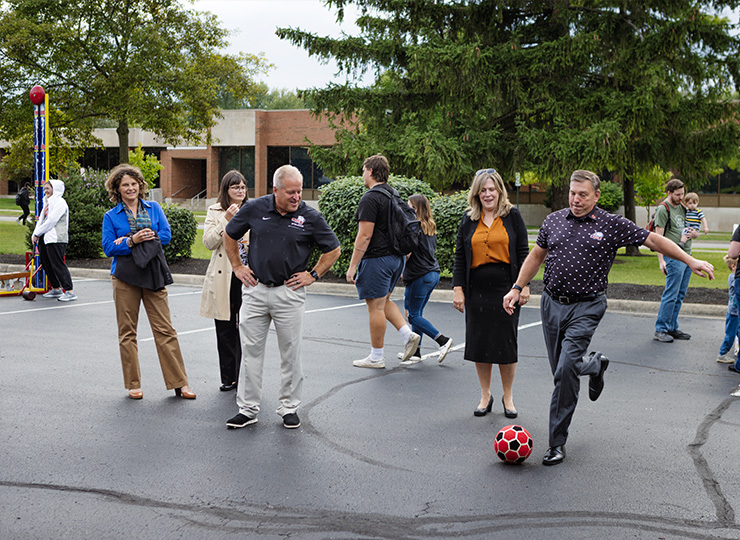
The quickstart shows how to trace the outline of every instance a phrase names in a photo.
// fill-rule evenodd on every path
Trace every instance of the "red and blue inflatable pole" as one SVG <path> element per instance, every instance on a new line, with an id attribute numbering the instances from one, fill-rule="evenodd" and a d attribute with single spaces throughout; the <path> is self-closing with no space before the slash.
<path id="1" fill-rule="evenodd" d="M 46 140 L 47 132 L 46 113 L 48 101 L 48 96 L 40 85 L 36 85 L 30 91 L 29 97 L 34 107 L 34 182 L 35 204 L 35 220 L 38 221 L 43 207 L 43 185 L 48 178 L 47 165 L 48 161 Z M 32 285 L 39 288 L 46 289 L 46 275 L 42 268 L 37 274 Z M 39 269 L 40 263 L 38 251 L 34 249 L 34 266 Z"/>

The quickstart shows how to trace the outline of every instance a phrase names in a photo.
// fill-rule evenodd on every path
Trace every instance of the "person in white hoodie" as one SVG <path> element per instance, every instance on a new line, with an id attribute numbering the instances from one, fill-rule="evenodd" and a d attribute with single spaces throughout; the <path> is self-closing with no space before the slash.
<path id="1" fill-rule="evenodd" d="M 60 180 L 49 180 L 44 185 L 44 194 L 43 207 L 32 236 L 32 243 L 38 246 L 41 263 L 53 289 L 42 296 L 49 298 L 55 298 L 59 301 L 66 302 L 78 299 L 73 289 L 73 284 L 70 273 L 64 261 L 68 240 L 68 229 L 69 211 L 67 203 L 62 197 L 65 190 L 65 184 Z"/>

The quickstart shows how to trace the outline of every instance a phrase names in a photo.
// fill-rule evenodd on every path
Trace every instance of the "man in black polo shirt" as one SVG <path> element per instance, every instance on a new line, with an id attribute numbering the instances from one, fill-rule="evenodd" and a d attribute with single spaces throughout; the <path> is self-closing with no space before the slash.
<path id="1" fill-rule="evenodd" d="M 544 465 L 554 465 L 563 461 L 569 426 L 577 404 L 581 375 L 589 375 L 589 398 L 595 402 L 603 391 L 603 375 L 610 361 L 599 352 L 589 354 L 588 358 L 583 357 L 595 331 L 606 310 L 607 277 L 618 248 L 629 245 L 643 245 L 687 264 L 693 272 L 713 279 L 713 266 L 707 262 L 694 259 L 665 237 L 642 229 L 629 220 L 596 207 L 600 194 L 600 180 L 594 172 L 579 170 L 571 175 L 569 198 L 570 208 L 551 213 L 542 224 L 536 244 L 522 265 L 516 282 L 504 298 L 504 309 L 513 314 L 521 290 L 536 274 L 545 261 L 544 284 L 546 289 L 541 298 L 541 313 L 544 337 L 555 385 L 550 405 L 549 447 L 543 459 Z"/>
<path id="2" fill-rule="evenodd" d="M 275 172 L 273 178 L 273 194 L 247 201 L 227 225 L 224 245 L 235 275 L 243 282 L 240 318 L 240 331 L 243 355 L 236 396 L 239 413 L 227 421 L 228 428 L 240 428 L 257 422 L 261 402 L 263 361 L 270 322 L 274 323 L 281 359 L 281 381 L 277 413 L 283 418 L 283 424 L 287 429 L 300 427 L 300 421 L 296 412 L 301 400 L 303 376 L 301 362 L 301 346 L 306 288 L 320 278 L 340 256 L 340 249 L 338 239 L 319 212 L 302 202 L 302 176 L 298 168 L 285 164 Z M 237 242 L 247 231 L 251 231 L 247 265 L 242 265 Z M 323 252 L 315 267 L 309 272 L 307 266 L 314 244 Z"/>

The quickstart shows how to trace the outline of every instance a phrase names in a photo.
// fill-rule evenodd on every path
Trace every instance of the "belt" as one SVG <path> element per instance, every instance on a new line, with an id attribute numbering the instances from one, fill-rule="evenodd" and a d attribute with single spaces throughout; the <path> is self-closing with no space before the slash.
<path id="1" fill-rule="evenodd" d="M 263 285 L 269 288 L 280 287 L 285 285 L 284 282 L 279 283 L 261 282 L 259 282 Z"/>
<path id="2" fill-rule="evenodd" d="M 553 292 L 549 288 L 545 287 L 544 289 L 547 294 L 554 300 L 559 303 L 567 305 L 580 302 L 591 301 L 605 294 L 606 293 L 602 291 L 591 295 L 575 296 L 570 296 L 560 295 Z"/>

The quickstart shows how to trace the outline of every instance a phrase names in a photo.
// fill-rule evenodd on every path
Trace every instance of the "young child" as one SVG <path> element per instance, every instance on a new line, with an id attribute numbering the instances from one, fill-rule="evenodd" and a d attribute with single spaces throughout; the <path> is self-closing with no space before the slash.
<path id="1" fill-rule="evenodd" d="M 685 220 L 685 228 L 682 234 L 679 244 L 682 248 L 689 239 L 689 235 L 692 230 L 699 231 L 702 226 L 706 235 L 709 231 L 707 222 L 702 210 L 698 209 L 699 199 L 698 195 L 694 191 L 686 195 L 684 199 L 687 208 Z"/>
<path id="2" fill-rule="evenodd" d="M 740 319 L 738 315 L 738 307 L 736 303 L 735 292 L 735 274 L 738 258 L 729 258 L 726 254 L 723 259 L 730 272 L 728 279 L 729 300 L 726 314 L 725 331 L 724 339 L 720 347 L 719 354 L 717 358 L 717 362 L 729 364 L 734 364 L 736 360 L 734 348 L 734 343 L 737 335 L 738 325 Z"/>

